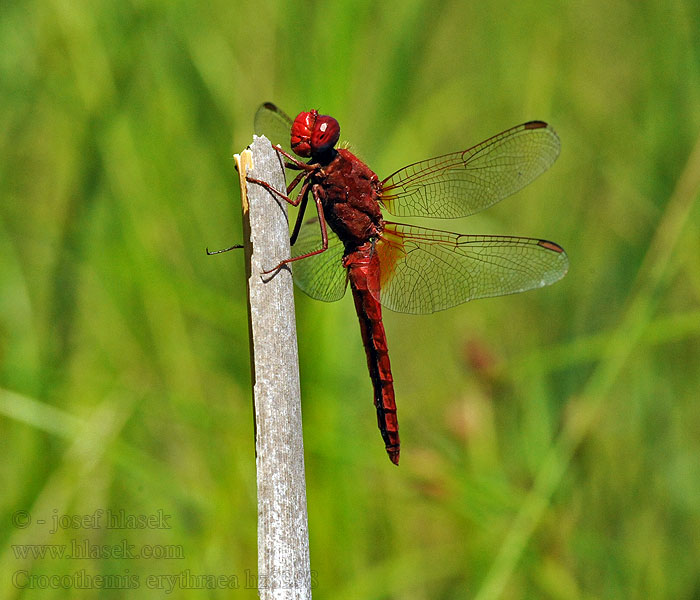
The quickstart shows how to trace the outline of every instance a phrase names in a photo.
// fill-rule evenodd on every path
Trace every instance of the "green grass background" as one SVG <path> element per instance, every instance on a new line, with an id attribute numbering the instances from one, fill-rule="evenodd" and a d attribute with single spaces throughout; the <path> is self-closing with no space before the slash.
<path id="1" fill-rule="evenodd" d="M 547 119 L 561 136 L 562 154 L 549 173 L 514 197 L 470 219 L 440 225 L 459 232 L 527 235 L 555 240 L 566 248 L 572 265 L 566 279 L 552 287 L 516 296 L 474 302 L 433 316 L 385 315 L 404 445 L 399 469 L 389 464 L 377 429 L 359 329 L 349 296 L 331 306 L 297 295 L 311 553 L 318 599 L 700 598 L 700 7 L 695 1 L 481 2 L 304 2 L 14 1 L 0 3 L 0 531 L 0 598 L 256 598 L 246 576 L 256 571 L 256 492 L 243 255 L 205 256 L 204 248 L 227 246 L 241 239 L 238 181 L 231 156 L 251 142 L 253 113 L 261 101 L 272 100 L 291 113 L 314 107 L 339 119 L 343 136 L 381 177 L 410 162 L 466 147 L 524 120 Z M 183 559 L 21 559 L 13 544 L 69 544 L 87 538 L 94 544 L 180 545 Z M 50 533 L 54 515 L 92 515 L 96 509 L 171 515 L 170 529 L 67 528 Z M 186 573 L 237 576 L 238 589 L 149 589 L 149 575 Z M 81 573 L 136 577 L 132 592 L 77 588 L 38 577 Z M 38 588 L 21 589 L 31 575 Z"/>

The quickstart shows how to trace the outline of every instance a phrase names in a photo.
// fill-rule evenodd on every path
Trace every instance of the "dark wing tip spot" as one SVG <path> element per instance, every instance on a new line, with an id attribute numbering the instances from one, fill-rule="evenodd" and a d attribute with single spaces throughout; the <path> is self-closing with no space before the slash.
<path id="1" fill-rule="evenodd" d="M 535 120 L 536 121 L 531 121 L 524 124 L 524 128 L 527 129 L 536 129 L 549 127 L 547 123 L 543 121 Z"/>
<path id="2" fill-rule="evenodd" d="M 564 249 L 557 244 L 546 240 L 539 240 L 538 245 L 546 249 L 559 253 L 564 253 Z"/>

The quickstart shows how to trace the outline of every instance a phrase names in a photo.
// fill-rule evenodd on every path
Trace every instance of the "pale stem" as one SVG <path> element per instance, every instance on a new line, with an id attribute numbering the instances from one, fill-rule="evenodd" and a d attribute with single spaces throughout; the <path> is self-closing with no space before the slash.
<path id="1" fill-rule="evenodd" d="M 311 583 L 298 358 L 292 277 L 287 268 L 273 275 L 261 276 L 262 272 L 268 270 L 290 256 L 289 233 L 286 203 L 259 185 L 247 183 L 247 197 L 242 189 L 244 232 L 248 290 L 251 363 L 256 431 L 256 450 L 258 513 L 258 586 L 261 599 L 311 599 Z M 285 193 L 285 176 L 282 162 L 266 138 L 254 138 L 248 158 L 245 151 L 237 160 L 243 189 L 246 157 L 252 161 L 252 168 L 248 167 L 247 176 L 268 182 L 280 191 Z"/>

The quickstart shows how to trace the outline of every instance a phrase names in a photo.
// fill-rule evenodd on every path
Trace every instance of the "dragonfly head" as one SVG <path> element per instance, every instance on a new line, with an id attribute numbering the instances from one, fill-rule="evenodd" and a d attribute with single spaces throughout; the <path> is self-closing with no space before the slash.
<path id="1" fill-rule="evenodd" d="M 298 156 L 307 157 L 323 154 L 332 149 L 338 141 L 340 133 L 339 123 L 332 117 L 324 115 L 319 115 L 317 110 L 312 110 L 308 112 L 301 112 L 296 118 L 291 129 L 291 147 Z"/>

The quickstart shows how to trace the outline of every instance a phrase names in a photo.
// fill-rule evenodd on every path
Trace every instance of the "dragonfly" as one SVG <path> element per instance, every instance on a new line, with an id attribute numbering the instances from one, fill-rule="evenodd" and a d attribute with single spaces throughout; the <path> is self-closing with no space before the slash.
<path id="1" fill-rule="evenodd" d="M 400 442 L 394 386 L 381 307 L 402 313 L 427 314 L 446 309 L 474 299 L 511 294 L 549 285 L 561 279 L 568 272 L 568 257 L 560 245 L 544 239 L 495 235 L 465 235 L 385 220 L 383 211 L 401 217 L 456 218 L 472 215 L 519 191 L 549 168 L 560 153 L 560 140 L 551 126 L 542 121 L 531 121 L 512 127 L 471 148 L 410 164 L 381 179 L 346 147 L 339 145 L 340 127 L 337 119 L 314 110 L 301 112 L 294 120 L 272 103 L 265 103 L 256 111 L 255 133 L 268 135 L 289 170 L 299 172 L 282 194 L 263 181 L 248 178 L 300 209 L 290 239 L 296 254 L 267 272 L 271 273 L 290 264 L 296 285 L 312 298 L 324 301 L 338 301 L 350 285 L 362 334 L 379 428 L 390 462 L 399 465 Z M 317 216 L 307 220 L 304 213 L 310 199 L 315 203 Z"/>

